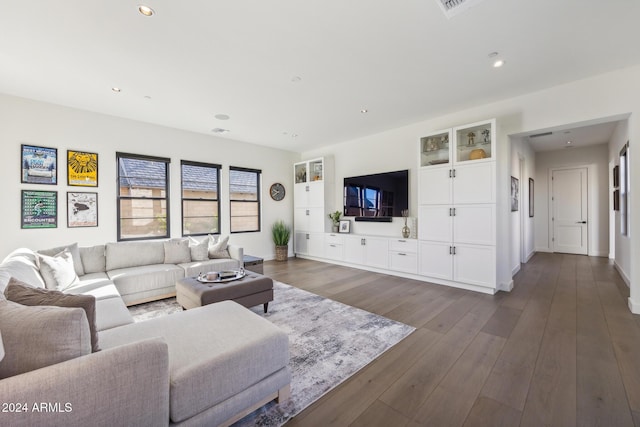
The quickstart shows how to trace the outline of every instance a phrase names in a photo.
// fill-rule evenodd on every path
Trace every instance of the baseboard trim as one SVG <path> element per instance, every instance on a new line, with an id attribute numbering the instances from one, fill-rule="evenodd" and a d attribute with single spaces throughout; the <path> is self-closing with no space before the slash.
<path id="1" fill-rule="evenodd" d="M 512 279 L 509 283 L 505 284 L 506 283 L 499 284 L 498 289 L 499 291 L 510 292 L 513 290 L 514 285 L 514 281 Z"/>
<path id="2" fill-rule="evenodd" d="M 545 247 L 540 247 L 535 249 L 535 252 L 542 252 L 549 253 L 553 253 L 553 250 L 551 248 Z"/>
<path id="3" fill-rule="evenodd" d="M 521 269 L 521 265 L 519 262 L 518 265 L 513 268 L 512 269 L 512 274 L 511 272 L 512 277 L 516 275 L 520 270 Z"/>
<path id="4" fill-rule="evenodd" d="M 535 250 L 531 251 L 526 257 L 526 259 L 525 263 L 529 262 L 534 255 L 535 255 L 536 251 Z"/>
<path id="5" fill-rule="evenodd" d="M 625 272 L 615 260 L 614 262 L 614 266 L 615 268 L 618 272 L 627 286 L 628 287 L 630 287 L 630 280 L 628 276 L 627 276 Z"/>
<path id="6" fill-rule="evenodd" d="M 630 296 L 628 299 L 628 304 L 630 311 L 634 314 L 640 314 L 640 304 L 639 302 L 635 302 Z"/>

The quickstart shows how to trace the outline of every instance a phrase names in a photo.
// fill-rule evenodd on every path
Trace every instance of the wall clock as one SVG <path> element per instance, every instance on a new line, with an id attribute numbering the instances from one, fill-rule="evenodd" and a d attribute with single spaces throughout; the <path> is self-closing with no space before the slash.
<path id="1" fill-rule="evenodd" d="M 271 185 L 270 190 L 270 195 L 273 200 L 277 201 L 281 201 L 285 196 L 285 190 L 284 186 L 280 183 L 275 183 Z"/>

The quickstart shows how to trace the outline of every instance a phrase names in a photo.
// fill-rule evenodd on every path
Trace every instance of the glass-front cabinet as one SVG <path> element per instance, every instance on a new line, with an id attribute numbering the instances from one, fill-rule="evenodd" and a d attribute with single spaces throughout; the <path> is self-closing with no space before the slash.
<path id="1" fill-rule="evenodd" d="M 425 136 L 420 139 L 420 163 L 421 167 L 425 166 L 442 165 L 448 165 L 451 160 L 450 144 L 451 136 L 451 131 L 443 131 Z"/>
<path id="2" fill-rule="evenodd" d="M 295 183 L 298 184 L 311 182 L 320 181 L 324 180 L 324 170 L 323 159 L 316 159 L 312 160 L 298 163 L 294 164 L 294 173 Z"/>
<path id="3" fill-rule="evenodd" d="M 472 162 L 479 162 L 495 160 L 495 119 L 479 122 L 433 133 L 420 138 L 420 167 L 444 166 Z"/>

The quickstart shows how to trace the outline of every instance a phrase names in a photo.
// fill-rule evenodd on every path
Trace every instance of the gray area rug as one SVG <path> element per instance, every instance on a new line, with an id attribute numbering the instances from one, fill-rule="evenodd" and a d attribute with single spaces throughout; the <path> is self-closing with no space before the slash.
<path id="1" fill-rule="evenodd" d="M 250 309 L 281 328 L 289 335 L 290 347 L 290 368 L 292 373 L 291 400 L 283 405 L 270 403 L 239 421 L 235 426 L 277 426 L 281 425 L 413 332 L 415 328 L 360 309 L 343 304 L 279 282 L 274 281 L 274 301 L 269 304 L 269 313 L 263 314 L 262 305 Z M 182 311 L 175 298 L 129 307 L 136 322 Z"/>

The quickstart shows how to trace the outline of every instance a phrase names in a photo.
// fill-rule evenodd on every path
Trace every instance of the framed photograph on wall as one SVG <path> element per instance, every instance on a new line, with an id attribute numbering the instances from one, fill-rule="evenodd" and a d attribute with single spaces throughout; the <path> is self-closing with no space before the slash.
<path id="1" fill-rule="evenodd" d="M 620 193 L 619 189 L 617 189 L 613 191 L 613 210 L 615 211 L 619 211 L 620 207 Z"/>
<path id="2" fill-rule="evenodd" d="M 57 185 L 57 149 L 53 148 L 35 146 L 23 144 L 21 146 L 21 183 Z"/>
<path id="3" fill-rule="evenodd" d="M 340 220 L 339 223 L 339 233 L 350 233 L 350 220 Z"/>
<path id="4" fill-rule="evenodd" d="M 57 191 L 44 191 L 22 190 L 21 195 L 21 229 L 57 228 Z"/>
<path id="5" fill-rule="evenodd" d="M 517 211 L 518 211 L 518 202 L 519 184 L 519 180 L 516 178 L 512 176 L 511 179 L 511 189 L 510 198 L 511 210 L 512 212 Z"/>
<path id="6" fill-rule="evenodd" d="M 98 193 L 92 192 L 67 192 L 67 225 L 69 228 L 84 227 L 98 227 Z"/>
<path id="7" fill-rule="evenodd" d="M 529 178 L 529 217 L 534 217 L 534 180 L 531 178 Z"/>
<path id="8" fill-rule="evenodd" d="M 98 154 L 94 153 L 69 150 L 67 152 L 67 184 L 71 186 L 98 187 Z"/>
<path id="9" fill-rule="evenodd" d="M 620 178 L 619 169 L 619 165 L 615 165 L 613 169 L 613 186 L 614 188 L 618 188 L 619 186 Z"/>

